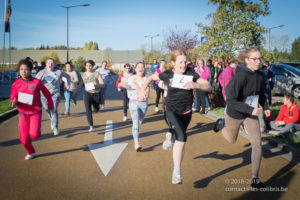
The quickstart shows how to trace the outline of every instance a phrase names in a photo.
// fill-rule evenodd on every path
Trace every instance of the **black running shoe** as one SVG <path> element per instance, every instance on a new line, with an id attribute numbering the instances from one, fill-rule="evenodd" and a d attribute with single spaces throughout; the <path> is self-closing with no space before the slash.
<path id="1" fill-rule="evenodd" d="M 260 180 L 257 176 L 256 178 L 252 178 L 251 185 L 251 187 L 256 188 L 265 188 L 266 186 L 266 184 L 260 181 Z"/>
<path id="2" fill-rule="evenodd" d="M 213 130 L 215 131 L 213 132 L 217 132 L 223 129 L 225 122 L 224 124 L 224 119 L 223 118 L 219 118 L 216 122 Z"/>

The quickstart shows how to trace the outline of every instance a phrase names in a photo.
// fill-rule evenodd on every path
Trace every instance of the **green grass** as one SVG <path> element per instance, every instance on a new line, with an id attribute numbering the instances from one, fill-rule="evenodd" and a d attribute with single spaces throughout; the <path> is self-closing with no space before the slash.
<path id="1" fill-rule="evenodd" d="M 7 100 L 1 100 L 0 103 L 0 114 L 5 113 L 5 112 L 10 110 L 13 109 L 10 105 L 10 99 L 5 99 Z"/>

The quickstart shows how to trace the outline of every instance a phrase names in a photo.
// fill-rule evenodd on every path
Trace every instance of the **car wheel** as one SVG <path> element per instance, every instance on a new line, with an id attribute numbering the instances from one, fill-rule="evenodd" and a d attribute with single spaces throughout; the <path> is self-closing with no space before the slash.
<path id="1" fill-rule="evenodd" d="M 296 86 L 293 90 L 293 94 L 294 98 L 299 99 L 300 95 L 300 86 Z"/>

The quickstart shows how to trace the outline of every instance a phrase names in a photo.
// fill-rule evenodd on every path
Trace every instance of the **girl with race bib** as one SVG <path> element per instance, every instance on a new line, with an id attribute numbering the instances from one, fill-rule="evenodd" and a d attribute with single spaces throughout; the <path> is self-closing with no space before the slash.
<path id="1" fill-rule="evenodd" d="M 27 154 L 24 159 L 28 160 L 32 159 L 37 155 L 30 139 L 39 139 L 41 135 L 41 121 L 42 115 L 41 92 L 45 97 L 47 101 L 47 105 L 49 112 L 53 113 L 54 107 L 52 97 L 48 90 L 40 80 L 32 77 L 31 72 L 33 68 L 32 62 L 26 59 L 19 61 L 18 68 L 19 73 L 22 78 L 19 78 L 13 83 L 11 93 L 11 106 L 17 106 L 19 113 L 19 138 L 22 144 L 26 150 Z"/>
<path id="2" fill-rule="evenodd" d="M 191 119 L 192 115 L 193 93 L 193 89 L 197 88 L 206 91 L 210 91 L 211 87 L 208 81 L 201 78 L 199 76 L 192 68 L 187 68 L 187 56 L 185 52 L 181 50 L 177 50 L 172 53 L 171 58 L 171 64 L 174 66 L 174 70 L 168 70 L 162 73 L 158 74 L 154 74 L 149 77 L 146 82 L 143 86 L 143 89 L 147 88 L 149 84 L 153 81 L 160 80 L 164 81 L 168 88 L 167 93 L 168 91 L 166 102 L 166 117 L 169 125 L 172 130 L 172 134 L 174 134 L 175 140 L 173 147 L 173 163 L 174 165 L 172 177 L 172 184 L 182 184 L 181 170 L 181 166 L 184 154 L 184 149 L 187 137 L 186 131 Z"/>
<path id="3" fill-rule="evenodd" d="M 94 72 L 93 68 L 95 64 L 93 60 L 88 60 L 84 62 L 84 66 L 86 71 L 81 74 L 82 79 L 80 83 L 76 89 L 74 91 L 72 98 L 75 98 L 77 93 L 80 88 L 84 85 L 85 90 L 84 93 L 84 101 L 86 112 L 86 116 L 88 121 L 89 127 L 89 132 L 92 132 L 94 129 L 93 125 L 92 108 L 92 104 L 94 108 L 97 113 L 99 110 L 100 98 L 100 88 L 104 87 L 104 82 L 101 76 L 98 72 Z"/>
<path id="4" fill-rule="evenodd" d="M 270 112 L 264 93 L 264 78 L 260 71 L 258 70 L 262 59 L 259 49 L 251 48 L 239 53 L 238 59 L 240 64 L 236 69 L 236 73 L 225 89 L 226 99 L 225 119 L 218 119 L 213 130 L 217 132 L 221 130 L 224 137 L 228 142 L 232 143 L 236 142 L 239 130 L 241 124 L 244 123 L 244 128 L 250 137 L 250 140 L 252 148 L 251 156 L 252 168 L 252 181 L 251 186 L 255 188 L 261 188 L 267 186 L 258 179 L 258 178 L 262 155 L 261 134 L 258 119 L 258 115 L 262 112 L 262 108 L 257 107 L 259 103 L 262 106 L 266 116 L 270 116 Z"/>
<path id="5" fill-rule="evenodd" d="M 142 91 L 142 87 L 145 82 L 147 78 L 145 76 L 145 68 L 144 63 L 140 62 L 135 65 L 135 74 L 128 77 L 127 81 L 125 80 L 120 83 L 119 82 L 119 86 L 127 89 L 128 96 L 129 100 L 129 112 L 130 110 L 133 125 L 132 128 L 132 133 L 134 141 L 135 146 L 134 147 L 137 152 L 141 150 L 142 148 L 140 144 L 139 143 L 139 129 L 144 119 L 147 110 L 148 104 L 149 87 L 145 88 L 145 94 L 143 89 Z"/>

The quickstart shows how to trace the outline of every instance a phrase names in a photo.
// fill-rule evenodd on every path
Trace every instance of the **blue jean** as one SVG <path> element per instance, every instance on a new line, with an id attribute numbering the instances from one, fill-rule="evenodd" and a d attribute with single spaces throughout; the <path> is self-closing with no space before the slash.
<path id="1" fill-rule="evenodd" d="M 65 101 L 65 110 L 66 112 L 70 112 L 70 103 L 71 101 L 74 102 L 74 98 L 73 100 L 72 97 L 73 91 L 64 90 L 66 91 L 64 91 Z"/>

